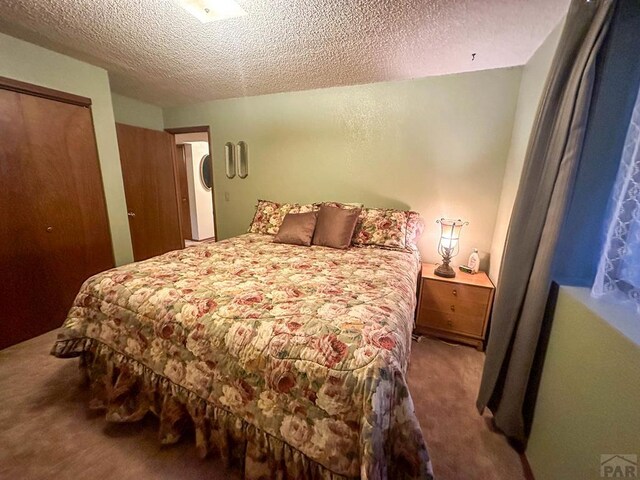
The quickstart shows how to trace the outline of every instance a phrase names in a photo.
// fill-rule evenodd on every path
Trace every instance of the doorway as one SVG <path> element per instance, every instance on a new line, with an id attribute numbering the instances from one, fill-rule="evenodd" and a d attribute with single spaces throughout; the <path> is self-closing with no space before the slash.
<path id="1" fill-rule="evenodd" d="M 161 131 L 117 123 L 116 127 L 134 257 L 135 262 L 203 242 L 215 241 L 216 224 L 213 191 L 213 178 L 209 130 L 209 126 L 183 128 Z"/>
<path id="2" fill-rule="evenodd" d="M 204 242 L 215 242 L 217 228 L 215 212 L 215 207 L 212 154 L 209 127 L 186 127 L 165 130 L 174 136 L 176 169 L 176 186 L 180 209 L 182 238 L 186 247 L 192 246 Z"/>

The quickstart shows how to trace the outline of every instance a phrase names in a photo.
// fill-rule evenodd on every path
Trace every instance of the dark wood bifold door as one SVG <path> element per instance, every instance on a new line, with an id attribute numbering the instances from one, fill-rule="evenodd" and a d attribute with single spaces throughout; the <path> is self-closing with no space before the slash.
<path id="1" fill-rule="evenodd" d="M 111 240 L 90 107 L 43 98 L 43 89 L 36 87 L 37 96 L 24 93 L 26 84 L 11 81 L 9 90 L 0 81 L 0 349 L 60 327 L 81 285 L 89 276 L 114 266 Z"/>
<path id="2" fill-rule="evenodd" d="M 134 256 L 135 261 L 143 260 L 173 250 L 183 248 L 183 242 L 178 207 L 176 177 L 174 158 L 175 152 L 174 137 L 170 133 L 120 124 L 116 124 L 118 141 Z"/>

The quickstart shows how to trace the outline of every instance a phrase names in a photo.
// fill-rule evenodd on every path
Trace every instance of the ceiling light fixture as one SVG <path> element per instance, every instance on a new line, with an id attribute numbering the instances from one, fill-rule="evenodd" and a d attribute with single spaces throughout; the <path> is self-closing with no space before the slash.
<path id="1" fill-rule="evenodd" d="M 204 23 L 236 17 L 243 16 L 247 14 L 234 0 L 174 0 L 178 5 L 197 18 L 200 22 Z"/>

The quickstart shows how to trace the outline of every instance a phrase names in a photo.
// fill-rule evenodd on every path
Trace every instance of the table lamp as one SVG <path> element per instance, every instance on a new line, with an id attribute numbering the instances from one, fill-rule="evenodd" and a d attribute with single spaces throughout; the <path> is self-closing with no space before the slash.
<path id="1" fill-rule="evenodd" d="M 454 270 L 450 265 L 451 259 L 459 253 L 459 239 L 461 230 L 463 226 L 469 224 L 459 219 L 458 220 L 441 218 L 442 219 L 435 221 L 441 225 L 441 234 L 438 246 L 438 252 L 443 258 L 442 264 L 437 267 L 434 272 L 435 275 L 447 278 L 453 278 L 457 275 Z"/>

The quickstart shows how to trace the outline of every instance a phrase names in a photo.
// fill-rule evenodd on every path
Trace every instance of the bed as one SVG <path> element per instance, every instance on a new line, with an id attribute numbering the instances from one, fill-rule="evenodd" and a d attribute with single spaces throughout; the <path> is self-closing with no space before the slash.
<path id="1" fill-rule="evenodd" d="M 377 248 L 351 248 L 345 251 L 322 247 L 305 247 L 273 243 L 273 236 L 251 233 L 216 243 L 192 247 L 100 273 L 84 282 L 51 353 L 62 358 L 79 356 L 91 389 L 90 408 L 105 409 L 107 421 L 134 422 L 151 412 L 160 419 L 160 441 L 165 444 L 175 443 L 186 431 L 193 431 L 199 455 L 220 455 L 228 464 L 238 464 L 246 478 L 312 478 L 333 479 L 432 478 L 431 464 L 405 379 L 410 350 L 419 266 L 418 253 Z"/>

